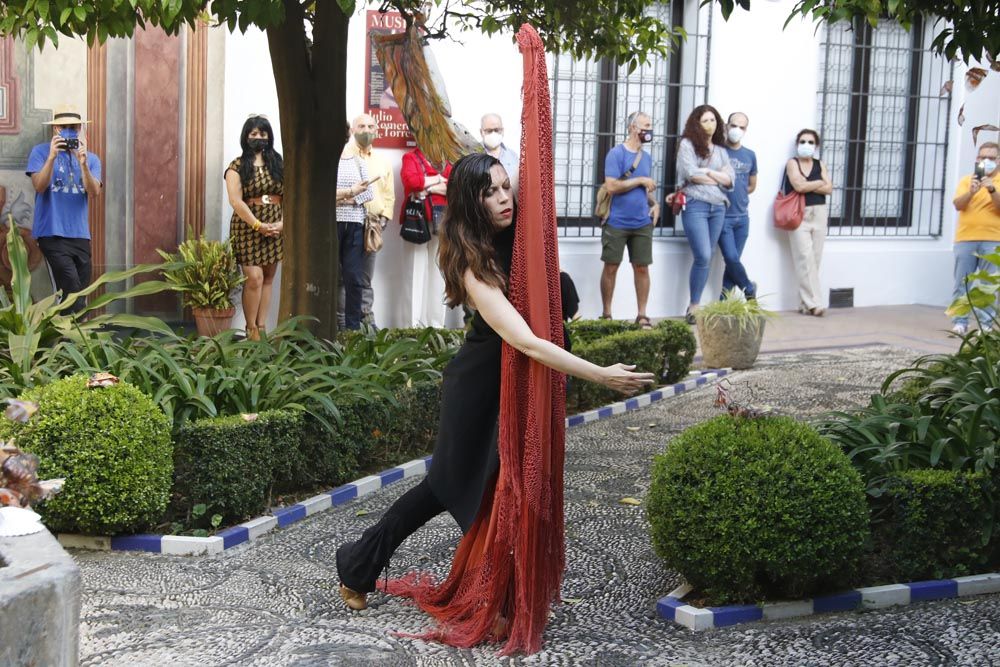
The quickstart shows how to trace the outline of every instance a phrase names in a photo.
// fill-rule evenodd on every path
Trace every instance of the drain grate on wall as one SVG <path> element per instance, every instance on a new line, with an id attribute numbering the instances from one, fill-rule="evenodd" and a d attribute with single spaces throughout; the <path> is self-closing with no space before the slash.
<path id="1" fill-rule="evenodd" d="M 853 288 L 838 288 L 836 289 L 830 289 L 829 304 L 830 308 L 854 308 L 854 292 Z"/>

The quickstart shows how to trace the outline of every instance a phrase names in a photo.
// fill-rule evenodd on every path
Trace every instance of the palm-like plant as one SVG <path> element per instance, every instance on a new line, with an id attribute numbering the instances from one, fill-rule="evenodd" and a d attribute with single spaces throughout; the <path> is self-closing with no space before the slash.
<path id="1" fill-rule="evenodd" d="M 119 327 L 146 330 L 173 338 L 174 333 L 165 323 L 154 317 L 145 317 L 124 313 L 94 314 L 113 302 L 156 293 L 171 289 L 171 285 L 158 279 L 139 283 L 121 292 L 107 292 L 92 300 L 75 313 L 70 310 L 80 299 L 85 299 L 103 286 L 127 281 L 135 276 L 160 269 L 162 265 L 144 264 L 125 271 L 105 273 L 81 291 L 65 295 L 57 292 L 35 303 L 31 297 L 31 277 L 27 259 L 27 250 L 14 222 L 10 218 L 7 236 L 7 246 L 13 274 L 10 293 L 0 288 L 0 363 L 15 382 L 22 386 L 30 385 L 35 362 L 41 352 L 63 338 L 78 342 L 92 338 L 108 327 Z"/>
<path id="2" fill-rule="evenodd" d="M 225 310 L 233 306 L 233 293 L 246 280 L 232 252 L 229 241 L 213 241 L 194 236 L 193 230 L 189 227 L 187 239 L 179 245 L 176 253 L 168 253 L 162 250 L 156 250 L 169 265 L 163 272 L 166 282 L 182 293 L 182 299 L 186 307 Z"/>

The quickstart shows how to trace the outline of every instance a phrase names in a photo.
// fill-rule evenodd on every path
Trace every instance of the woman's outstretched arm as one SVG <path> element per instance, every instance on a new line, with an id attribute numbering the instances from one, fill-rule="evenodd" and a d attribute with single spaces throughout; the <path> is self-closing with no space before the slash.
<path id="1" fill-rule="evenodd" d="M 631 371 L 635 367 L 618 364 L 606 367 L 601 367 L 574 355 L 549 341 L 537 337 L 500 289 L 482 283 L 470 271 L 466 271 L 465 282 L 467 292 L 486 322 L 510 345 L 543 365 L 579 378 L 597 383 L 624 393 L 631 393 L 655 381 L 653 373 L 638 373 Z"/>

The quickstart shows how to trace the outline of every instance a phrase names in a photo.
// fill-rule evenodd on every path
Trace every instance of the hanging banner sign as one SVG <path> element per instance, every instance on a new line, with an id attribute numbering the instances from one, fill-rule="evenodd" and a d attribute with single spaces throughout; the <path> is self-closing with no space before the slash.
<path id="1" fill-rule="evenodd" d="M 393 34 L 405 32 L 406 26 L 403 18 L 399 12 L 380 12 L 376 10 L 368 10 L 366 18 L 366 39 L 365 112 L 374 117 L 378 125 L 378 136 L 373 145 L 377 147 L 407 149 L 416 147 L 416 142 L 385 80 L 385 75 L 376 55 L 371 33 L 384 34 Z"/>

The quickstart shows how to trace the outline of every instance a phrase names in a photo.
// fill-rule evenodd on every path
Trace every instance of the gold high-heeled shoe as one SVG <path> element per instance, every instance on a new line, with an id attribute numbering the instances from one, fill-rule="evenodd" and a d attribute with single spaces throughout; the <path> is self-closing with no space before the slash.
<path id="1" fill-rule="evenodd" d="M 246 339 L 252 341 L 260 341 L 260 334 L 258 329 L 256 326 L 248 325 L 246 327 Z"/>
<path id="2" fill-rule="evenodd" d="M 348 608 L 355 611 L 360 611 L 367 608 L 367 603 L 366 594 L 355 591 L 341 584 L 339 590 L 342 599 Z"/>

